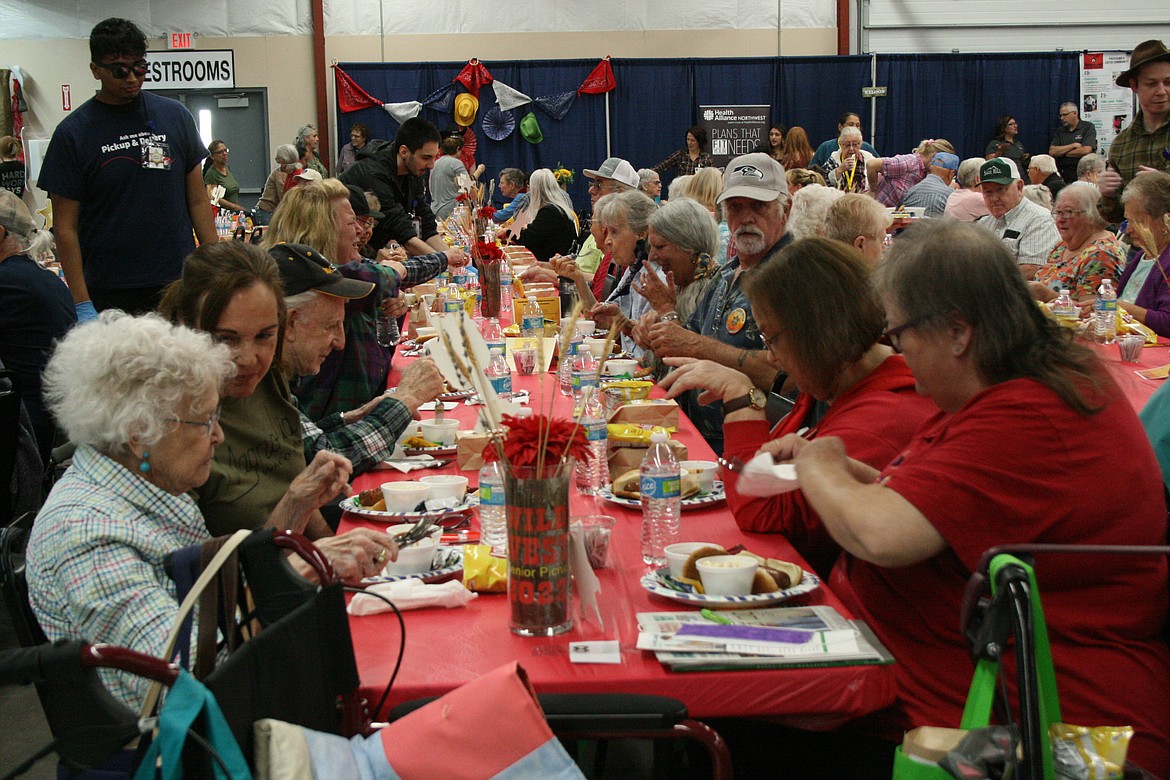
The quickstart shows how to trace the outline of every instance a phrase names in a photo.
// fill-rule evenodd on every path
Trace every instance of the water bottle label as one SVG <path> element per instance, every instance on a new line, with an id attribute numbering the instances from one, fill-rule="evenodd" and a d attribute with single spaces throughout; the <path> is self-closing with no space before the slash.
<path id="1" fill-rule="evenodd" d="M 501 506 L 505 505 L 505 493 L 501 485 L 496 487 L 480 483 L 480 501 L 481 505 L 494 506 Z"/>
<path id="2" fill-rule="evenodd" d="M 445 312 L 458 312 L 464 309 L 464 302 L 460 299 L 448 299 L 445 303 Z"/>
<path id="3" fill-rule="evenodd" d="M 656 476 L 642 475 L 640 482 L 640 490 L 642 497 L 650 499 L 665 499 L 676 498 L 680 496 L 680 476 Z"/>
<path id="4" fill-rule="evenodd" d="M 452 275 L 452 282 L 457 286 L 463 287 L 467 285 L 468 281 L 468 275 L 465 270 L 462 272 L 457 272 Z"/>
<path id="5" fill-rule="evenodd" d="M 608 437 L 608 429 L 605 421 L 598 421 L 587 424 L 586 428 L 587 440 L 591 442 L 606 441 Z"/>
<path id="6" fill-rule="evenodd" d="M 502 350 L 502 351 L 506 349 L 506 341 L 502 340 L 487 340 L 486 343 L 490 354 L 490 350 L 494 348 L 498 348 Z"/>
<path id="7" fill-rule="evenodd" d="M 580 390 L 589 387 L 596 387 L 596 376 L 592 371 L 586 372 L 582 372 L 574 371 L 571 376 L 571 385 L 574 390 Z"/>
<path id="8" fill-rule="evenodd" d="M 512 382 L 511 373 L 490 378 L 490 383 L 497 394 L 512 393 Z"/>
<path id="9" fill-rule="evenodd" d="M 539 330 L 543 332 L 544 324 L 544 319 L 543 314 L 539 315 L 525 315 L 522 319 L 522 323 L 521 328 L 522 332 L 527 332 Z"/>

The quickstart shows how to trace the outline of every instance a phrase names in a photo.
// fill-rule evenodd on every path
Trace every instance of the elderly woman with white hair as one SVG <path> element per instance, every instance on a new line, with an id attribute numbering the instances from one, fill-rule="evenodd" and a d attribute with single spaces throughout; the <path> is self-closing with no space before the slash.
<path id="1" fill-rule="evenodd" d="M 559 188 L 553 172 L 545 167 L 533 172 L 529 180 L 529 201 L 523 213 L 527 223 L 517 236 L 516 243 L 527 247 L 539 261 L 545 262 L 555 255 L 570 254 L 579 230 L 577 219 L 569 195 Z"/>
<path id="2" fill-rule="evenodd" d="M 1101 198 L 1099 190 L 1090 183 L 1077 182 L 1062 189 L 1056 200 L 1054 215 L 1061 239 L 1053 248 L 1046 263 L 1038 272 L 1036 281 L 1029 282 L 1029 289 L 1035 299 L 1046 302 L 1056 298 L 1060 289 L 1068 289 L 1072 298 L 1086 306 L 1093 301 L 1103 278 L 1118 279 L 1119 269 L 1125 265 L 1125 250 L 1115 235 L 1106 229 L 1107 225 L 1098 208 Z"/>
<path id="3" fill-rule="evenodd" d="M 300 157 L 295 145 L 285 144 L 277 147 L 274 155 L 276 167 L 269 175 L 252 214 L 255 224 L 267 226 L 284 193 L 293 187 L 294 182 L 293 175 L 301 170 Z"/>
<path id="4" fill-rule="evenodd" d="M 639 185 L 638 189 L 654 200 L 657 204 L 661 205 L 662 183 L 659 173 L 649 168 L 638 169 Z"/>
<path id="5" fill-rule="evenodd" d="M 829 208 L 845 193 L 840 190 L 813 184 L 802 188 L 792 196 L 792 205 L 788 222 L 788 230 L 794 240 L 820 235 Z"/>
<path id="6" fill-rule="evenodd" d="M 34 523 L 27 553 L 29 597 L 41 627 L 50 639 L 69 637 L 123 645 L 151 655 L 160 655 L 178 608 L 175 589 L 163 566 L 166 556 L 178 548 L 203 543 L 212 537 L 190 491 L 207 481 L 216 447 L 224 441 L 219 421 L 220 390 L 235 372 L 230 351 L 206 334 L 168 323 L 153 313 L 135 318 L 113 310 L 70 332 L 59 344 L 45 372 L 46 398 L 54 415 L 78 448 L 69 469 L 56 485 Z M 295 501 L 324 502 L 342 486 L 306 473 L 294 480 L 287 493 Z M 148 682 L 119 672 L 105 677 L 117 698 L 133 706 L 140 702 Z"/>
<path id="7" fill-rule="evenodd" d="M 874 155 L 862 148 L 863 137 L 859 128 L 847 126 L 841 129 L 838 139 L 838 149 L 830 155 L 824 167 L 830 186 L 846 192 L 868 192 L 869 186 L 866 175 L 866 166 L 869 161 L 875 159 Z"/>

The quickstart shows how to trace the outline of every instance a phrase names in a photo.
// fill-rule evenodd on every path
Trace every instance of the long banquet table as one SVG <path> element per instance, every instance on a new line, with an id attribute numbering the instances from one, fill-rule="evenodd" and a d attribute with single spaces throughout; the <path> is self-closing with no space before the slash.
<path id="1" fill-rule="evenodd" d="M 684 701 L 692 717 L 770 716 L 809 728 L 827 728 L 888 705 L 894 698 L 893 676 L 889 666 L 861 665 L 773 670 L 747 670 L 678 673 L 667 670 L 651 653 L 636 649 L 636 612 L 686 611 L 694 608 L 650 595 L 638 583 L 646 568 L 640 558 L 640 511 L 582 496 L 570 487 L 570 514 L 609 514 L 617 519 L 610 550 L 610 567 L 598 572 L 602 589 L 599 598 L 603 627 L 594 616 L 582 616 L 574 597 L 572 630 L 555 638 L 527 638 L 515 635 L 508 628 L 509 608 L 505 594 L 481 594 L 464 608 L 405 611 L 406 645 L 402 666 L 388 702 L 389 707 L 418 697 L 440 695 L 508 661 L 520 661 L 538 692 L 622 692 L 667 695 Z M 349 619 L 364 696 L 376 703 L 392 672 L 399 644 L 399 624 L 391 612 Z M 784 536 L 742 533 L 725 504 L 683 511 L 681 539 L 711 541 L 727 546 L 742 544 L 758 554 L 804 563 Z M 568 643 L 583 640 L 617 640 L 620 644 L 620 665 L 570 663 Z M 692 459 L 714 460 L 713 452 L 684 415 L 675 438 L 687 446 Z M 545 404 L 541 403 L 540 377 L 513 377 L 516 389 L 530 389 L 533 408 L 547 408 L 548 395 L 556 393 L 554 375 L 544 377 Z M 399 472 L 380 470 L 361 475 L 353 481 L 355 490 L 369 489 L 386 481 L 411 478 Z M 850 617 L 837 597 L 825 585 L 791 605 L 826 604 Z M 462 404 L 446 415 L 460 420 L 462 429 L 472 428 L 475 410 Z M 340 529 L 383 526 L 346 512 Z M 571 413 L 568 399 L 557 394 L 555 412 L 566 417 Z M 454 462 L 424 474 L 459 474 Z M 474 486 L 478 481 L 476 472 L 465 472 Z"/>

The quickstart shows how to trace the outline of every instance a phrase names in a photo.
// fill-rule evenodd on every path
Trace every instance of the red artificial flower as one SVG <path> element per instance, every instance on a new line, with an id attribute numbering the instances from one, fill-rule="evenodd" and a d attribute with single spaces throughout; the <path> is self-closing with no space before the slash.
<path id="1" fill-rule="evenodd" d="M 497 209 L 489 205 L 481 207 L 478 212 L 479 218 L 489 219 L 493 217 L 497 210 Z"/>
<path id="2" fill-rule="evenodd" d="M 582 459 L 587 457 L 589 445 L 583 428 L 568 420 L 535 415 L 524 417 L 505 415 L 502 421 L 507 431 L 502 443 L 504 456 L 512 468 L 535 468 L 542 448 L 545 474 L 537 476 L 547 478 L 556 469 L 566 451 L 571 458 Z M 497 451 L 492 446 L 484 449 L 484 461 L 497 459 Z"/>
<path id="3" fill-rule="evenodd" d="M 456 195 L 455 201 L 460 202 L 465 202 L 469 201 L 469 194 L 465 192 L 461 192 Z"/>
<path id="4" fill-rule="evenodd" d="M 497 260 L 504 258 L 504 253 L 495 242 L 476 241 L 475 254 L 478 258 L 485 260 Z"/>

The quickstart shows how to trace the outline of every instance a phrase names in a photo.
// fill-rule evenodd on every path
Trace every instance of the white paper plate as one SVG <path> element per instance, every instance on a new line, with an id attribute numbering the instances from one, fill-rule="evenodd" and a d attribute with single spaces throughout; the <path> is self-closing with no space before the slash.
<path id="1" fill-rule="evenodd" d="M 431 401 L 420 405 L 418 408 L 419 411 L 435 411 L 439 402 L 440 401 Z M 455 409 L 458 405 L 456 402 L 443 399 L 443 407 L 444 411 L 450 411 Z"/>
<path id="2" fill-rule="evenodd" d="M 403 446 L 403 455 L 408 456 L 427 454 L 435 458 L 446 457 L 456 455 L 458 447 L 456 443 L 449 445 L 441 445 L 433 447 L 409 447 Z"/>
<path id="3" fill-rule="evenodd" d="M 436 519 L 448 514 L 467 513 L 480 503 L 478 493 L 473 493 L 466 496 L 462 504 L 452 508 L 442 510 L 419 512 L 399 512 L 379 511 L 358 505 L 358 496 L 351 496 L 340 502 L 340 507 L 344 510 L 368 519 L 386 523 L 415 522 L 423 518 Z"/>
<path id="4" fill-rule="evenodd" d="M 810 592 L 820 587 L 821 581 L 816 574 L 805 570 L 801 583 L 794 587 L 771 593 L 740 596 L 710 596 L 694 592 L 690 586 L 670 577 L 668 566 L 656 571 L 648 573 L 641 578 L 641 586 L 652 594 L 690 605 L 715 609 L 730 609 L 760 607 L 778 603 Z"/>
<path id="5" fill-rule="evenodd" d="M 454 562 L 449 565 L 420 573 L 395 575 L 384 574 L 362 579 L 362 583 L 368 585 L 412 579 L 419 579 L 425 582 L 432 582 L 447 578 L 447 577 L 463 570 L 462 550 L 458 547 L 437 546 L 436 551 L 436 557 L 443 554 L 444 560 L 448 557 L 455 558 Z"/>
<path id="6" fill-rule="evenodd" d="M 724 502 L 726 498 L 723 482 L 715 479 L 713 490 L 706 495 L 697 495 L 681 500 L 681 508 L 685 510 L 712 506 Z M 633 499 L 614 495 L 612 491 L 612 484 L 601 486 L 598 494 L 603 500 L 630 508 L 641 509 L 641 499 Z"/>

